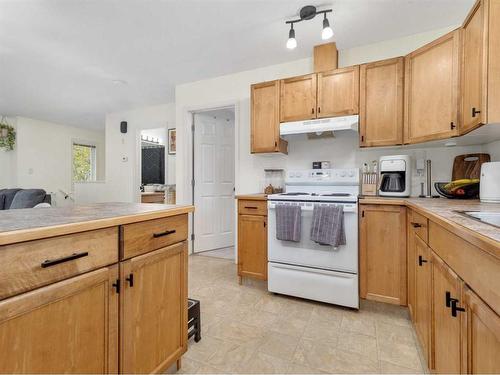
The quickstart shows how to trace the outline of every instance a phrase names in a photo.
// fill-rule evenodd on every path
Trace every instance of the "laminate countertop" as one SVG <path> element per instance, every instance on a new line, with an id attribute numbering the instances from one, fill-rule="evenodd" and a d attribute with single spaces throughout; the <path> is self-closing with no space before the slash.
<path id="1" fill-rule="evenodd" d="M 500 228 L 463 215 L 459 211 L 500 212 L 500 204 L 490 203 L 482 203 L 478 200 L 464 200 L 440 198 L 401 198 L 379 197 L 360 197 L 359 204 L 379 204 L 404 205 L 413 209 L 441 225 L 452 232 L 477 245 L 486 250 L 496 257 L 500 258 Z"/>
<path id="2" fill-rule="evenodd" d="M 194 207 L 189 205 L 144 204 L 136 203 L 100 203 L 87 205 L 77 205 L 69 207 L 60 207 L 29 209 L 0 210 L 0 245 L 26 241 L 73 233 L 120 225 L 194 212 Z"/>

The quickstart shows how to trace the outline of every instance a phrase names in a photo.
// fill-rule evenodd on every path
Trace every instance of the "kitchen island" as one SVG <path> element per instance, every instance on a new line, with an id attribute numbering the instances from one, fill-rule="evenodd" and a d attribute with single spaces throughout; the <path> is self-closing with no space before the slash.
<path id="1" fill-rule="evenodd" d="M 174 363 L 180 368 L 182 355 L 187 349 L 187 252 L 188 214 L 195 209 L 191 206 L 175 206 L 152 204 L 109 203 L 63 208 L 52 208 L 0 211 L 0 348 L 1 354 L 0 373 L 143 373 L 162 372 Z"/>

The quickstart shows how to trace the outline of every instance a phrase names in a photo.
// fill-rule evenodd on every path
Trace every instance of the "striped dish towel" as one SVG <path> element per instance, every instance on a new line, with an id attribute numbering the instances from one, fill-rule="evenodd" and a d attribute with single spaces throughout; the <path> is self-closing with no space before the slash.
<path id="1" fill-rule="evenodd" d="M 276 218 L 276 239 L 286 241 L 300 242 L 301 236 L 301 207 L 297 205 L 292 205 L 278 204 L 275 206 Z"/>
<path id="2" fill-rule="evenodd" d="M 329 245 L 335 247 L 347 244 L 345 235 L 343 206 L 339 205 L 328 205 L 330 206 L 315 204 L 314 206 L 313 213 L 310 237 L 311 240 L 322 245 Z"/>

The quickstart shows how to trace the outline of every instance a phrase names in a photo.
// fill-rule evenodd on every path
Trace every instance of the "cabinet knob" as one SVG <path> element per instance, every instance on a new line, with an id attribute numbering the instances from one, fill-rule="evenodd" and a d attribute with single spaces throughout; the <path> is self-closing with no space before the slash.
<path id="1" fill-rule="evenodd" d="M 481 111 L 480 110 L 476 110 L 476 109 L 474 106 L 472 109 L 472 116 L 473 118 L 477 116 L 476 115 L 481 113 Z"/>
<path id="2" fill-rule="evenodd" d="M 419 228 L 423 226 L 422 225 L 418 223 L 412 222 L 411 221 L 411 225 L 415 228 Z"/>
<path id="3" fill-rule="evenodd" d="M 457 127 L 456 126 L 453 121 L 452 123 L 451 121 L 450 126 L 451 130 L 453 130 Z"/>
<path id="4" fill-rule="evenodd" d="M 311 114 L 314 114 L 315 112 L 314 108 L 312 108 Z"/>

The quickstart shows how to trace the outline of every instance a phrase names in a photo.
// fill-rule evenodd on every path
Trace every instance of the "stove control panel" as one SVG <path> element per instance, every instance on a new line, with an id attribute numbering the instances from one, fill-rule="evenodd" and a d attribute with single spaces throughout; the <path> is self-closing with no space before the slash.
<path id="1" fill-rule="evenodd" d="M 358 185 L 360 180 L 360 174 L 359 169 L 355 168 L 350 169 L 322 169 L 300 170 L 291 170 L 287 172 L 286 183 L 289 184 L 313 184 L 311 185 L 319 184 L 342 185 Z"/>

